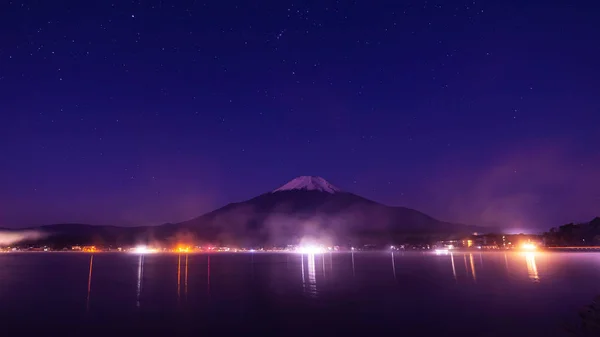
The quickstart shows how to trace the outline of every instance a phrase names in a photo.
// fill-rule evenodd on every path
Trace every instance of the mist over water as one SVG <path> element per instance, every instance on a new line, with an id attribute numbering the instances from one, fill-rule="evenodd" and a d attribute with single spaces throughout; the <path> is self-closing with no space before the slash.
<path id="1" fill-rule="evenodd" d="M 8 246 L 17 244 L 24 241 L 29 241 L 38 240 L 46 237 L 47 235 L 39 231 L 32 230 L 30 231 L 12 232 L 4 231 L 0 231 L 0 246 Z"/>

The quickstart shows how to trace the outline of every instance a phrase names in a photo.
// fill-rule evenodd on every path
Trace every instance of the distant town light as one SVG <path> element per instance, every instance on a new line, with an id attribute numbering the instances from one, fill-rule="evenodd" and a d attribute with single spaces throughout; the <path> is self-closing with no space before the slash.
<path id="1" fill-rule="evenodd" d="M 322 253 L 326 250 L 322 247 L 312 245 L 308 245 L 306 246 L 301 246 L 297 248 L 297 252 L 303 254 L 317 254 Z"/>
<path id="2" fill-rule="evenodd" d="M 153 253 L 157 251 L 156 249 L 151 249 L 144 245 L 138 245 L 140 246 L 136 246 L 133 250 L 134 253 L 139 254 L 144 254 Z"/>
<path id="3" fill-rule="evenodd" d="M 191 247 L 190 246 L 182 245 L 184 244 L 181 244 L 177 245 L 176 251 L 182 253 L 187 253 L 191 251 Z"/>
<path id="4" fill-rule="evenodd" d="M 536 250 L 536 248 L 537 248 L 535 244 L 531 243 L 525 243 L 521 245 L 522 249 L 530 251 Z"/>

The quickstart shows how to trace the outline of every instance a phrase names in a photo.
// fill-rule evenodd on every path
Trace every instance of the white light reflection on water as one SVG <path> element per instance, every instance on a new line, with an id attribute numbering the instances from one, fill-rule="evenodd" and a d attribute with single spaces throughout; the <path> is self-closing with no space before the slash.
<path id="1" fill-rule="evenodd" d="M 307 257 L 308 270 L 309 290 L 310 295 L 315 296 L 317 295 L 316 281 L 315 262 L 315 254 L 308 254 Z"/>
<path id="2" fill-rule="evenodd" d="M 352 250 L 351 255 L 352 262 L 352 266 L 353 278 L 355 275 L 355 268 L 354 257 L 354 253 Z"/>
<path id="3" fill-rule="evenodd" d="M 303 292 L 307 294 L 312 297 L 317 297 L 316 272 L 315 254 L 306 254 L 307 266 L 305 270 L 304 263 L 304 254 L 301 255 L 302 263 L 302 278 Z"/>
<path id="4" fill-rule="evenodd" d="M 396 273 L 395 263 L 394 252 L 391 253 L 392 261 L 392 268 L 394 279 L 395 280 L 397 280 Z"/>
<path id="5" fill-rule="evenodd" d="M 303 292 L 306 292 L 306 282 L 305 278 L 304 261 L 304 254 L 301 254 L 300 256 L 301 260 L 301 264 L 302 282 Z"/>
<path id="6" fill-rule="evenodd" d="M 539 282 L 540 280 L 537 268 L 535 257 L 535 253 L 531 252 L 527 252 L 529 253 L 525 253 L 527 268 L 529 278 L 534 282 Z"/>
<path id="7" fill-rule="evenodd" d="M 451 259 L 451 263 L 453 275 L 454 279 L 457 280 L 457 278 L 454 259 L 453 253 L 450 253 Z"/>
<path id="8" fill-rule="evenodd" d="M 143 277 L 143 273 L 144 255 L 142 254 L 139 256 L 138 271 L 137 288 L 136 305 L 139 309 L 140 305 L 140 298 L 143 284 L 142 283 Z"/>

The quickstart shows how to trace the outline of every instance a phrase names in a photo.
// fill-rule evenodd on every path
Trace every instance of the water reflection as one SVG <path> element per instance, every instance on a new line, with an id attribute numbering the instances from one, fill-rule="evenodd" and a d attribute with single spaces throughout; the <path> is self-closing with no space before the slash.
<path id="1" fill-rule="evenodd" d="M 311 295 L 316 295 L 317 291 L 316 287 L 316 283 L 315 262 L 315 255 L 313 254 L 308 254 L 307 258 L 308 264 L 308 273 L 309 287 L 309 291 Z"/>
<path id="2" fill-rule="evenodd" d="M 352 266 L 353 278 L 355 275 L 355 266 L 354 257 L 354 253 L 352 250 L 351 255 L 352 262 Z"/>
<path id="3" fill-rule="evenodd" d="M 534 282 L 539 282 L 540 280 L 536 264 L 535 255 L 535 253 L 531 252 L 525 254 L 528 273 L 529 278 Z"/>
<path id="4" fill-rule="evenodd" d="M 471 269 L 472 276 L 474 281 L 476 282 L 476 272 L 474 263 L 473 258 L 473 254 L 469 254 L 470 265 Z"/>
<path id="5" fill-rule="evenodd" d="M 178 258 L 177 277 L 177 295 L 178 303 L 180 300 L 180 284 L 181 276 L 180 278 L 181 272 L 181 254 L 178 254 Z"/>
<path id="6" fill-rule="evenodd" d="M 143 254 L 140 254 L 139 258 L 138 269 L 137 290 L 136 303 L 136 305 L 139 309 L 140 305 L 140 297 L 142 289 L 143 272 L 144 256 Z"/>
<path id="7" fill-rule="evenodd" d="M 454 259 L 453 253 L 450 253 L 451 259 L 451 263 L 453 275 L 454 279 L 457 280 L 457 278 Z"/>
<path id="8" fill-rule="evenodd" d="M 93 253 L 90 257 L 89 270 L 88 282 L 87 293 L 86 306 L 86 310 L 89 311 L 90 296 L 91 290 L 91 284 L 93 265 Z"/>
<path id="9" fill-rule="evenodd" d="M 325 261 L 325 256 L 323 255 L 321 255 L 322 262 L 322 266 L 323 278 L 324 279 L 326 278 Z"/>
<path id="10" fill-rule="evenodd" d="M 306 270 L 308 275 L 305 275 L 304 260 L 304 255 L 302 255 L 302 268 L 303 278 L 302 276 L 303 284 L 303 291 L 312 297 L 316 297 L 317 295 L 316 277 L 315 258 L 315 254 L 306 254 L 307 266 Z"/>
<path id="11" fill-rule="evenodd" d="M 419 331 L 422 336 L 464 335 L 469 331 L 485 331 L 492 335 L 513 336 L 560 335 L 563 323 L 577 323 L 577 309 L 595 294 L 600 277 L 598 269 L 600 254 L 542 252 L 525 253 L 510 250 L 485 252 L 486 260 L 478 267 L 474 262 L 479 251 L 458 252 L 452 249 L 447 256 L 436 256 L 428 252 L 386 252 L 376 253 L 354 251 L 354 267 L 361 268 L 361 274 L 352 279 L 346 252 L 336 252 L 336 261 L 332 262 L 333 253 L 312 255 L 255 253 L 257 258 L 254 281 L 250 282 L 249 254 L 189 254 L 181 258 L 181 307 L 173 296 L 173 273 L 178 273 L 174 254 L 100 254 L 100 270 L 96 255 L 47 253 L 0 254 L 0 312 L 4 313 L 6 330 L 18 325 L 26 329 L 23 335 L 34 335 L 45 326 L 51 336 L 73 330 L 90 333 L 116 330 L 125 324 L 130 336 L 143 336 L 149 332 L 197 335 L 216 332 L 226 335 L 244 331 L 273 332 L 303 335 L 326 335 L 328 330 L 349 332 L 370 331 L 374 334 L 397 328 L 399 322 L 405 331 Z M 319 331 L 305 323 L 336 323 L 336 318 L 347 319 L 342 325 Z M 145 256 L 149 256 L 149 282 L 144 290 L 145 269 Z M 299 279 L 296 258 L 307 259 Z M 189 255 L 194 257 L 194 275 L 189 279 Z M 316 263 L 322 269 L 324 259 L 326 278 L 316 275 Z M 477 283 L 473 283 L 469 252 L 472 256 Z M 310 297 L 311 281 L 316 284 L 316 297 Z M 91 309 L 91 283 L 94 287 L 94 310 Z M 217 269 L 212 272 L 212 255 L 217 257 Z M 88 281 L 83 278 L 85 261 L 88 265 Z M 57 278 L 47 277 L 52 270 L 62 274 Z M 394 263 L 400 254 L 400 276 Z M 211 287 L 215 285 L 215 292 L 207 296 L 207 286 Z M 63 305 L 47 307 L 42 304 L 55 302 Z M 272 328 L 264 325 L 270 320 L 275 320 Z M 463 267 L 458 267 L 460 255 L 463 255 Z M 457 279 L 460 272 L 461 280 L 453 283 L 449 276 Z M 141 310 L 141 295 L 144 291 L 144 305 Z M 289 257 L 289 272 L 284 264 Z M 398 306 L 403 300 L 409 307 Z M 217 278 L 217 285 L 212 280 L 213 273 Z M 389 279 L 390 270 L 396 279 Z M 306 293 L 299 282 L 304 282 Z"/>
<path id="12" fill-rule="evenodd" d="M 207 255 L 207 294 L 210 295 L 210 255 Z"/>
<path id="13" fill-rule="evenodd" d="M 301 260 L 301 264 L 302 282 L 303 292 L 306 292 L 306 282 L 305 278 L 304 261 L 304 254 L 301 254 L 300 256 Z"/>
<path id="14" fill-rule="evenodd" d="M 188 254 L 186 254 L 185 263 L 185 295 L 187 301 L 188 287 Z"/>
<path id="15" fill-rule="evenodd" d="M 332 254 L 331 252 L 329 253 L 330 259 L 330 269 L 332 275 L 333 273 L 333 265 Z"/>
<path id="16" fill-rule="evenodd" d="M 395 263 L 394 252 L 391 253 L 392 261 L 392 268 L 394 279 L 395 280 L 397 279 L 396 274 Z"/>

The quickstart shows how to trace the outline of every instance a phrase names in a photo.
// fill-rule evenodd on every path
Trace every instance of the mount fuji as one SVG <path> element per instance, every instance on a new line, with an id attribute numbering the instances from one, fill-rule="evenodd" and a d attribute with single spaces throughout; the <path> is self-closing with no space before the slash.
<path id="1" fill-rule="evenodd" d="M 441 221 L 414 209 L 384 205 L 341 189 L 323 178 L 314 176 L 300 176 L 271 191 L 245 201 L 230 204 L 187 221 L 156 226 L 136 227 L 97 226 L 78 224 L 58 224 L 20 230 L 10 230 L 11 232 L 38 231 L 44 242 L 55 245 L 80 244 L 125 245 L 141 242 L 186 240 L 192 238 L 197 242 L 204 242 L 214 244 L 248 246 L 295 244 L 306 238 L 343 245 L 350 244 L 384 244 L 410 242 L 429 242 L 436 239 L 456 238 L 482 229 L 477 227 Z"/>
<path id="2" fill-rule="evenodd" d="M 295 178 L 289 182 L 278 188 L 273 191 L 272 193 L 284 191 L 296 190 L 317 191 L 329 193 L 333 194 L 334 193 L 343 192 L 341 190 L 330 183 L 324 179 L 320 177 L 314 176 L 300 176 Z"/>
<path id="3" fill-rule="evenodd" d="M 304 237 L 324 237 L 341 244 L 351 241 L 357 243 L 384 243 L 401 240 L 431 238 L 445 238 L 455 235 L 469 234 L 478 229 L 473 226 L 469 226 L 441 221 L 416 210 L 404 207 L 387 206 L 343 190 L 319 176 L 299 176 L 272 191 L 242 202 L 233 203 L 188 221 L 162 226 L 166 232 L 162 235 L 173 235 L 177 232 L 188 232 L 212 242 L 233 242 L 244 245 L 272 244 L 279 245 L 297 242 Z"/>

